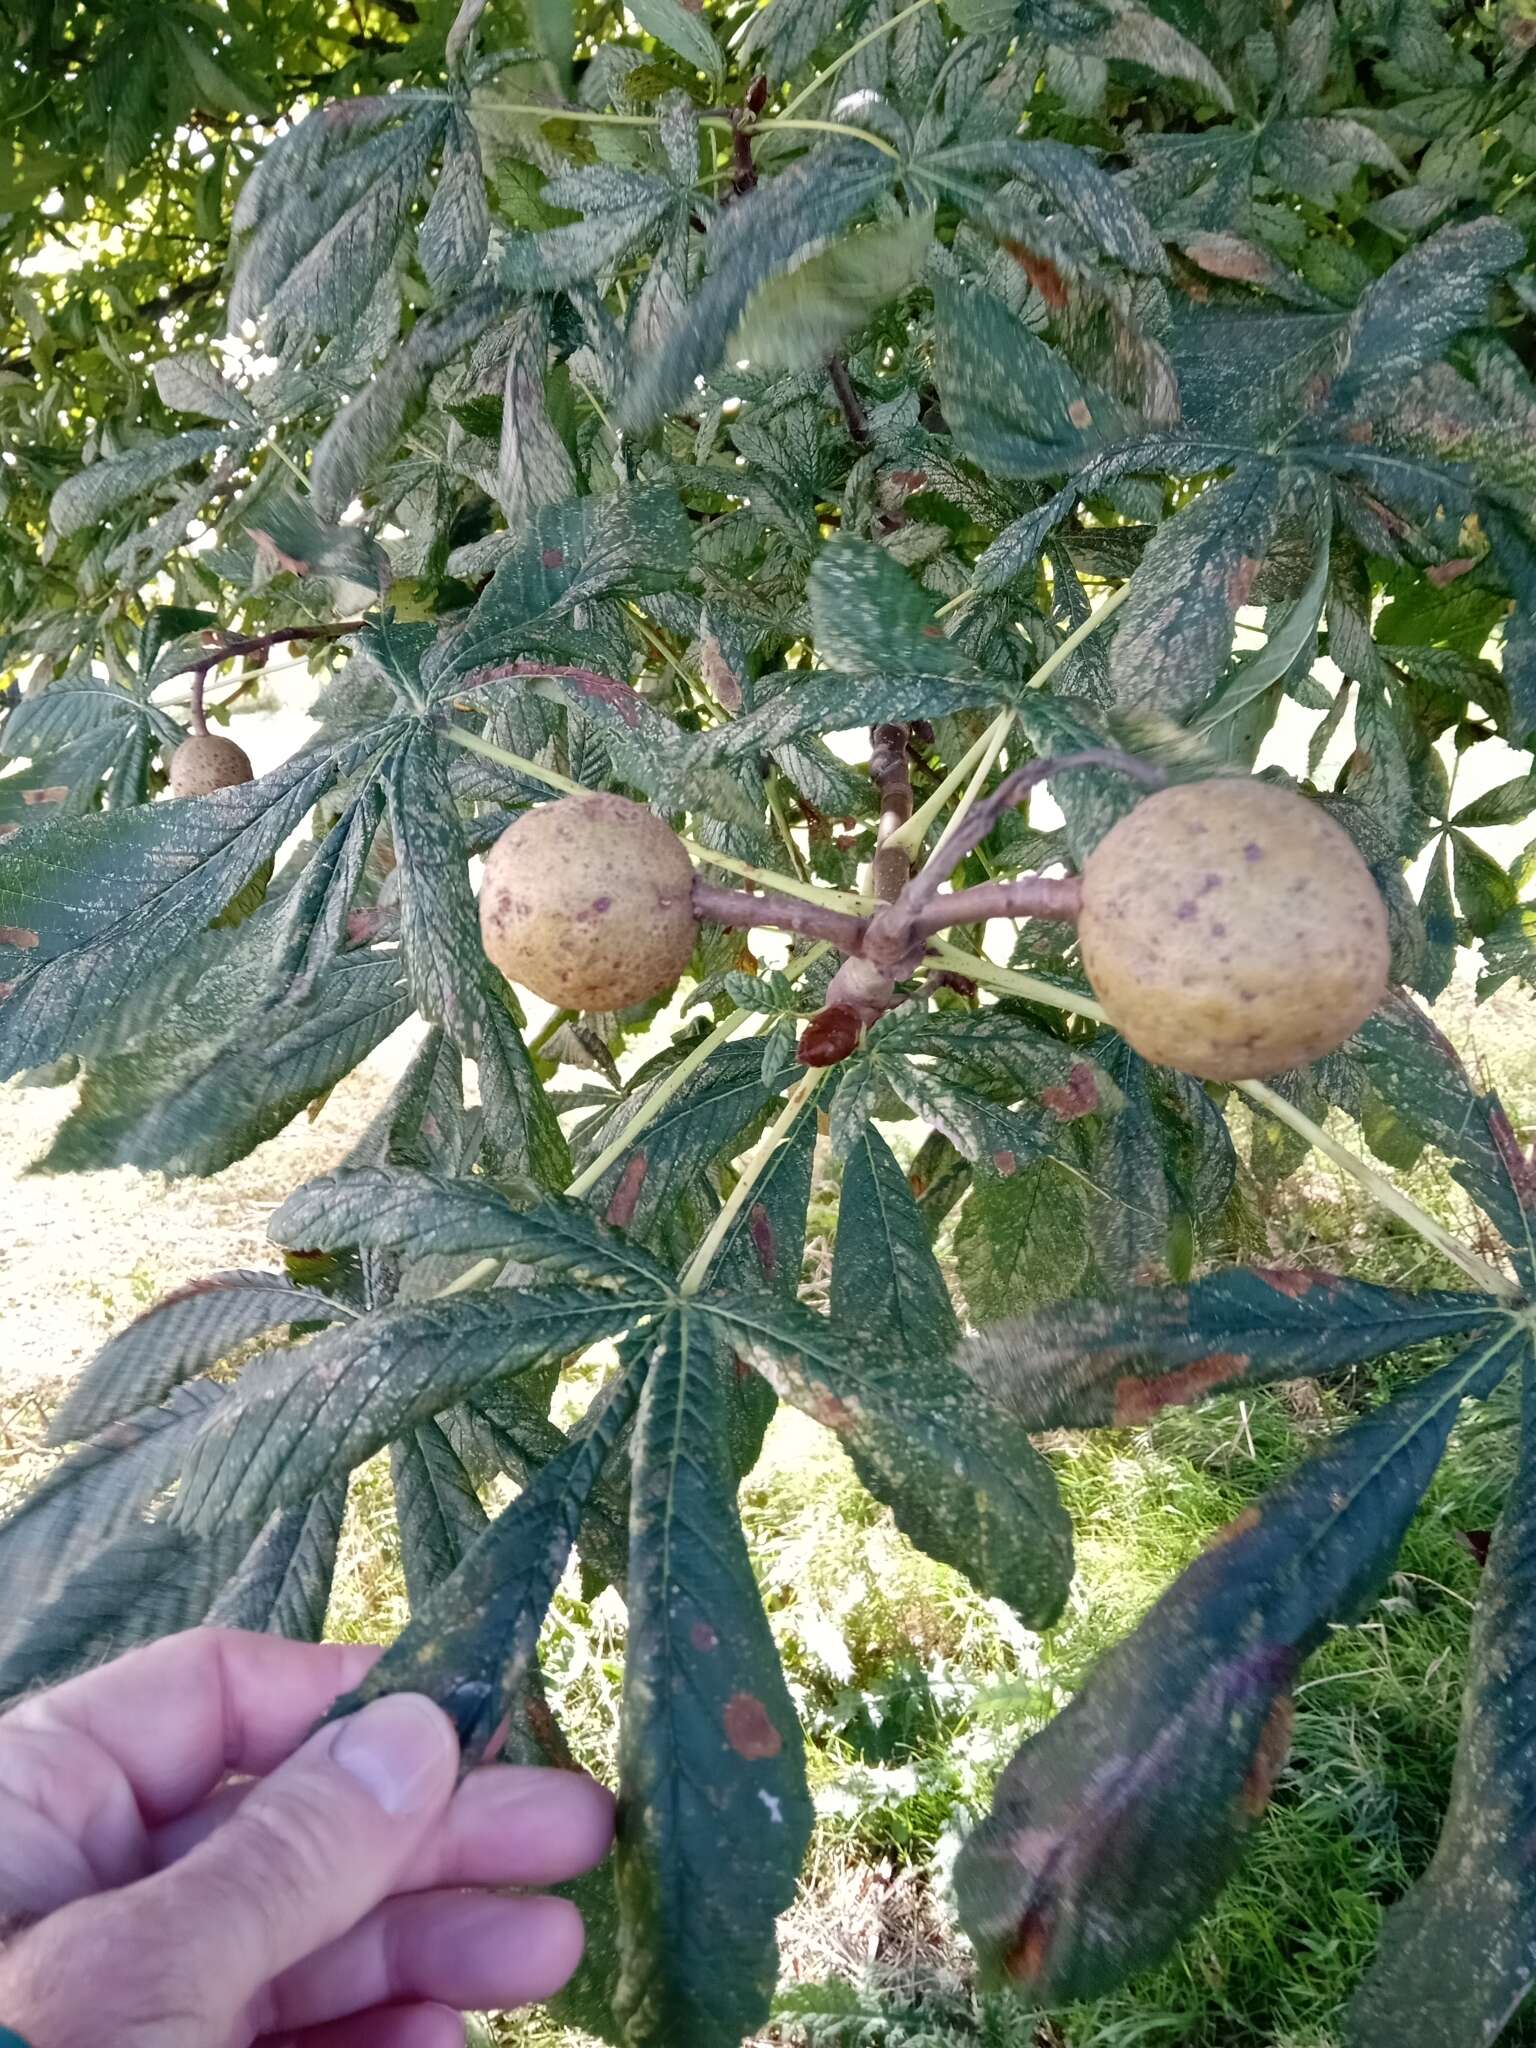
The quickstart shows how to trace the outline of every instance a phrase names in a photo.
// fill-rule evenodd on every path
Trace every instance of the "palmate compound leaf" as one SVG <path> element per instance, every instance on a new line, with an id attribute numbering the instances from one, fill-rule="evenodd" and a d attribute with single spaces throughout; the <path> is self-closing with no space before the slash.
<path id="1" fill-rule="evenodd" d="M 299 754 L 263 779 L 207 796 L 51 822 L 12 839 L 0 864 L 0 924 L 9 938 L 0 948 L 0 1076 L 43 1064 L 78 1046 L 90 1028 L 183 945 L 203 932 L 283 843 L 348 764 L 338 755 Z"/>
<path id="2" fill-rule="evenodd" d="M 399 1167 L 340 1169 L 309 1182 L 289 1196 L 269 1222 L 269 1236 L 279 1245 L 323 1248 L 409 1249 L 413 1254 L 495 1253 L 560 1274 L 580 1284 L 635 1284 L 648 1302 L 671 1283 L 665 1267 L 625 1236 L 607 1227 L 576 1203 L 552 1200 L 523 1212 L 483 1179 L 458 1179 Z"/>
<path id="3" fill-rule="evenodd" d="M 571 1438 L 464 1552 L 455 1569 L 414 1609 L 411 1621 L 355 1690 L 336 1703 L 331 1717 L 350 1713 L 375 1698 L 399 1691 L 426 1692 L 455 1722 L 467 1767 L 480 1762 L 508 1716 L 521 1708 L 544 1616 L 563 1574 L 593 1488 L 639 1397 L 639 1372 L 622 1372 L 598 1395 L 584 1432 Z"/>
<path id="4" fill-rule="evenodd" d="M 1016 1754 L 997 1785 L 991 1815 L 966 1843 L 955 1871 L 962 1919 L 987 1971 L 1048 2004 L 1098 1995 L 1161 1957 L 1209 1904 L 1228 1874 L 1288 1752 L 1292 1686 L 1301 1665 L 1334 1623 L 1358 1617 L 1375 1595 L 1439 1461 L 1463 1400 L 1485 1398 L 1529 1347 L 1524 1325 L 1508 1317 L 1502 1327 L 1361 1420 L 1240 1515 L 1172 1586 L 1136 1630 L 1102 1658 L 1069 1706 Z"/>
<path id="5" fill-rule="evenodd" d="M 718 1323 L 725 1346 L 760 1372 L 780 1396 L 832 1430 L 870 1492 L 892 1509 L 898 1526 L 924 1552 L 964 1573 L 983 1593 L 1009 1602 L 1028 1626 L 1044 1628 L 1058 1615 L 1072 1574 L 1072 1530 L 1050 1469 L 1020 1429 L 937 1352 L 919 1360 L 894 1351 L 885 1333 L 834 1324 L 792 1301 L 709 1294 L 698 1305 Z"/>
<path id="6" fill-rule="evenodd" d="M 1472 1628 L 1460 1736 L 1447 1813 L 1433 1859 L 1422 1878 L 1387 1915 L 1378 1956 L 1350 2005 L 1345 2034 L 1352 2048 L 1483 2048 L 1499 2036 L 1536 1981 L 1536 1931 L 1532 1914 L 1530 1845 L 1536 1790 L 1536 1699 L 1529 1682 L 1536 1625 L 1536 1373 L 1526 1357 L 1519 1467 L 1490 1548 Z"/>
<path id="7" fill-rule="evenodd" d="M 282 1325 L 333 1322 L 350 1318 L 351 1310 L 328 1295 L 295 1286 L 283 1276 L 269 1272 L 238 1270 L 213 1274 L 165 1296 L 116 1335 L 85 1368 L 50 1421 L 48 1441 L 57 1445 L 88 1437 L 121 1418 L 161 1402 L 178 1382 L 212 1365 L 247 1340 Z"/>
<path id="8" fill-rule="evenodd" d="M 628 1596 L 630 1622 L 620 1743 L 620 1798 L 625 1820 L 617 1855 L 621 1966 L 613 2004 L 629 2048 L 734 2048 L 766 2015 L 777 1976 L 776 1918 L 792 1901 L 812 1821 L 800 1729 L 750 1563 L 735 1502 L 736 1476 L 728 1456 L 725 1383 L 710 1321 L 684 1306 L 659 1329 L 645 1356 L 646 1377 L 634 1439 Z"/>
<path id="9" fill-rule="evenodd" d="M 400 1432 L 448 1407 L 494 1376 L 522 1371 L 618 1334 L 645 1312 L 632 1300 L 555 1288 L 543 1293 L 508 1288 L 428 1305 L 384 1308 L 293 1350 L 264 1356 L 247 1367 L 235 1389 L 188 1452 L 174 1514 L 180 1525 L 206 1534 L 230 1522 L 256 1523 L 370 1456 Z"/>
<path id="10" fill-rule="evenodd" d="M 1187 1287 L 1140 1287 L 1115 1297 L 1064 1302 L 1021 1320 L 996 1322 L 962 1340 L 954 1361 L 996 1403 L 1030 1431 L 1133 1425 L 1149 1421 L 1164 1408 L 1191 1403 L 1223 1390 L 1326 1374 L 1343 1366 L 1486 1328 L 1504 1312 L 1494 1297 L 1441 1291 L 1412 1293 L 1322 1273 L 1289 1268 L 1232 1268 L 1204 1276 Z"/>

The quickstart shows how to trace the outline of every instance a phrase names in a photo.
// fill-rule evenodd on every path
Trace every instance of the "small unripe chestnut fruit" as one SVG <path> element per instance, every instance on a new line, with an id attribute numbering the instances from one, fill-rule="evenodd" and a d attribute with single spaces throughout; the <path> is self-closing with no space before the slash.
<path id="1" fill-rule="evenodd" d="M 190 736 L 176 748 L 169 761 L 169 785 L 172 796 L 177 798 L 205 795 L 221 789 L 248 783 L 253 780 L 252 764 L 244 750 L 231 739 L 212 734 Z"/>
<path id="2" fill-rule="evenodd" d="M 486 955 L 506 977 L 561 1008 L 601 1011 L 627 1009 L 673 987 L 694 951 L 693 868 L 683 844 L 667 824 L 642 806 L 612 794 L 570 795 L 526 812 L 504 831 L 486 858 L 480 901 L 481 932 Z"/>
<path id="3" fill-rule="evenodd" d="M 1078 932 L 1084 969 L 1113 1026 L 1145 1059 L 1209 1080 L 1254 1079 L 1306 1063 L 1336 1049 L 1360 1027 L 1387 991 L 1390 960 L 1386 907 L 1368 867 L 1350 837 L 1320 806 L 1294 792 L 1251 779 L 1222 778 L 1167 787 L 1142 801 L 1099 842 L 1084 863 Z"/>

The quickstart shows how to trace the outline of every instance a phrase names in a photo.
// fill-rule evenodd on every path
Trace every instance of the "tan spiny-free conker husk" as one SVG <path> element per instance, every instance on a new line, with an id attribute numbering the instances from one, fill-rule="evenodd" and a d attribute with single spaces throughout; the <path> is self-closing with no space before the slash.
<path id="1" fill-rule="evenodd" d="M 528 810 L 504 831 L 487 856 L 480 898 L 481 931 L 486 954 L 505 976 L 559 1007 L 577 1010 L 618 1010 L 639 1003 L 674 986 L 693 953 L 696 926 L 691 901 L 693 870 L 685 847 L 667 824 L 640 805 L 618 796 L 595 793 L 569 796 Z"/>
<path id="2" fill-rule="evenodd" d="M 1390 957 L 1385 902 L 1353 841 L 1318 804 L 1289 790 L 1251 779 L 1226 778 L 1175 785 L 1148 797 L 1115 825 L 1084 862 L 1079 933 L 1084 968 L 1113 1026 L 1148 1060 L 1212 1080 L 1254 1079 L 1316 1059 L 1348 1040 L 1376 1007 L 1387 987 Z"/>

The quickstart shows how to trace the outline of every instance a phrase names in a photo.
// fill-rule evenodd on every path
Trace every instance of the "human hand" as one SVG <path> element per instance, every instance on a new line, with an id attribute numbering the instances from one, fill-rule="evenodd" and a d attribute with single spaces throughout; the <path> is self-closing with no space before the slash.
<path id="1" fill-rule="evenodd" d="M 374 2048 L 460 2048 L 463 2009 L 502 2008 L 550 1997 L 574 1971 L 582 1949 L 581 1919 L 569 1902 L 547 1897 L 500 1898 L 479 1887 L 554 1884 L 596 1865 L 612 1840 L 612 1800 L 594 1781 L 576 1774 L 497 1765 L 474 1771 L 455 1789 L 459 1750 L 449 1719 L 422 1697 L 394 1695 L 309 1735 L 320 1714 L 363 1676 L 377 1651 L 202 1628 L 170 1638 L 18 1705 L 0 1719 L 0 1919 L 25 1928 L 0 1954 L 0 2022 L 42 2048 Z"/>

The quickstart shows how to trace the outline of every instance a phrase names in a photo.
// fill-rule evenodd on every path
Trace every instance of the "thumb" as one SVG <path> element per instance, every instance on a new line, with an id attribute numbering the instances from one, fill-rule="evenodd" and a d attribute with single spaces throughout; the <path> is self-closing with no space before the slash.
<path id="1" fill-rule="evenodd" d="M 445 1813 L 455 1787 L 460 1750 L 451 1723 L 437 1707 L 420 1695 L 390 1695 L 374 1701 L 351 1717 L 324 1727 L 250 1792 L 227 1822 L 157 1877 L 132 1888 L 149 1927 L 174 1927 L 180 1944 L 190 1943 L 200 1967 L 236 2006 L 293 1963 L 342 1934 L 387 1896 L 424 1839 Z"/>
<path id="2" fill-rule="evenodd" d="M 447 1716 L 422 1696 L 392 1694 L 319 1731 L 248 1794 L 227 1821 L 166 1870 L 114 1893 L 78 1902 L 47 1917 L 0 1960 L 0 2006 L 32 2039 L 69 2045 L 104 2040 L 155 2048 L 208 2048 L 208 2044 L 246 2038 L 238 2023 L 259 1989 L 289 1966 L 344 1933 L 384 1898 L 447 1809 L 457 1776 L 458 1742 Z"/>

